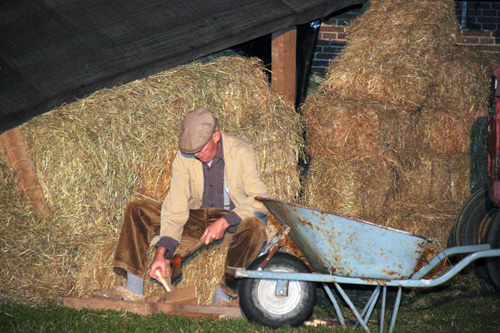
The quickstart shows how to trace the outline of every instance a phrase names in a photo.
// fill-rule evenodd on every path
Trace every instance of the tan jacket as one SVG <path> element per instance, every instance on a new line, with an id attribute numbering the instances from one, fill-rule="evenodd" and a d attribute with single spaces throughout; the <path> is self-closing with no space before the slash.
<path id="1" fill-rule="evenodd" d="M 266 214 L 267 210 L 263 204 L 253 199 L 257 196 L 267 196 L 267 189 L 261 178 L 260 172 L 255 153 L 248 143 L 237 137 L 222 133 L 223 151 L 224 156 L 226 180 L 229 190 L 229 196 L 235 207 L 233 211 L 242 219 L 254 216 L 259 213 Z M 163 203 L 161 213 L 161 226 L 160 237 L 167 236 L 180 242 L 183 229 L 189 215 L 189 209 L 196 209 L 201 207 L 204 188 L 204 183 L 202 163 L 192 155 L 186 155 L 178 152 L 173 162 L 171 182 L 169 192 Z"/>

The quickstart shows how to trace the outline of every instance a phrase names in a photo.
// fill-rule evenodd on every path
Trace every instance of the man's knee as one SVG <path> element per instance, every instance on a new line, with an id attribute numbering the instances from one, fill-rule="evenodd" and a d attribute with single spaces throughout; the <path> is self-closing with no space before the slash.
<path id="1" fill-rule="evenodd" d="M 129 202 L 128 202 L 125 208 L 126 213 L 127 212 L 132 211 L 136 211 L 138 206 L 139 206 L 138 201 L 139 200 L 134 200 Z"/>
<path id="2" fill-rule="evenodd" d="M 133 200 L 128 203 L 126 207 L 126 211 L 129 212 L 134 213 L 144 209 L 146 207 L 150 205 L 149 200 L 139 199 L 135 200 Z"/>
<path id="3" fill-rule="evenodd" d="M 161 212 L 161 208 L 160 204 L 154 201 L 145 199 L 137 199 L 139 200 L 134 200 L 128 203 L 125 210 L 125 215 L 136 217 L 136 216 L 140 216 L 140 217 L 144 216 L 155 219 L 159 216 Z"/>
<path id="4" fill-rule="evenodd" d="M 253 235 L 259 237 L 257 238 L 267 239 L 266 225 L 265 224 L 262 220 L 256 217 L 251 217 L 242 220 L 238 229 L 239 232 L 247 233 L 248 232 L 252 233 Z"/>

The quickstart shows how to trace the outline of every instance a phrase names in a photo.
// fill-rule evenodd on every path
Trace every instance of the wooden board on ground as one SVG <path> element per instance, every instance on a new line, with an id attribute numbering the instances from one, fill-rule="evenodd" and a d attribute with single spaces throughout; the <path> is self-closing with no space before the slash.
<path id="1" fill-rule="evenodd" d="M 157 302 L 166 303 L 199 304 L 198 296 L 197 293 L 196 286 L 193 285 L 182 288 L 175 289 L 169 292 L 165 292 L 164 294 L 146 297 L 145 302 L 150 303 L 159 303 Z"/>
<path id="2" fill-rule="evenodd" d="M 196 296 L 195 286 L 191 286 L 184 288 L 175 290 L 164 295 L 154 296 L 147 298 L 145 302 L 140 302 L 100 298 L 84 298 L 68 297 L 63 299 L 63 305 L 76 309 L 97 309 L 107 310 L 126 311 L 142 315 L 149 315 L 159 313 L 163 313 L 169 315 L 176 315 L 194 318 L 212 317 L 213 318 L 233 318 L 242 317 L 239 307 L 204 306 L 198 304 L 198 299 Z"/>
<path id="3" fill-rule="evenodd" d="M 99 298 L 80 298 L 68 297 L 64 299 L 64 305 L 75 309 L 85 309 L 126 311 L 142 315 L 148 315 L 162 313 L 169 315 L 177 315 L 192 318 L 202 318 L 207 317 L 218 318 L 236 318 L 241 317 L 241 313 L 239 307 L 231 307 L 211 306 L 176 303 L 169 304 L 163 303 L 145 302 L 143 303 L 131 301 L 118 300 Z"/>

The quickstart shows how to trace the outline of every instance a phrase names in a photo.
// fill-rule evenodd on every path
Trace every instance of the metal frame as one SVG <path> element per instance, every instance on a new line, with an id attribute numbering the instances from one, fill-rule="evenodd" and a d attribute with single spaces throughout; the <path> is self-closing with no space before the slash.
<path id="1" fill-rule="evenodd" d="M 339 294 L 349 307 L 358 321 L 357 324 L 361 325 L 365 332 L 369 332 L 367 325 L 369 319 L 373 311 L 382 291 L 382 308 L 379 328 L 381 333 L 384 329 L 384 316 L 386 301 L 387 287 L 397 287 L 398 291 L 394 306 L 389 328 L 389 332 L 393 331 L 398 313 L 402 295 L 402 288 L 410 288 L 433 287 L 437 286 L 449 280 L 457 274 L 473 261 L 483 258 L 500 256 L 500 249 L 491 249 L 489 244 L 474 245 L 448 248 L 436 255 L 427 265 L 423 267 L 410 278 L 401 280 L 379 279 L 357 278 L 314 273 L 299 273 L 277 272 L 258 270 L 249 270 L 242 268 L 230 268 L 227 270 L 237 278 L 246 278 L 265 279 L 287 281 L 302 281 L 317 282 L 321 283 L 334 307 L 338 318 L 341 325 L 345 327 L 345 321 L 342 315 L 337 301 L 327 283 L 333 283 Z M 360 314 L 348 296 L 341 287 L 341 284 L 349 284 L 375 286 L 373 293 Z M 448 272 L 434 279 L 424 279 L 422 278 L 443 260 L 453 255 L 470 253 L 451 268 Z M 279 293 L 287 293 L 283 289 L 285 284 L 281 282 Z"/>

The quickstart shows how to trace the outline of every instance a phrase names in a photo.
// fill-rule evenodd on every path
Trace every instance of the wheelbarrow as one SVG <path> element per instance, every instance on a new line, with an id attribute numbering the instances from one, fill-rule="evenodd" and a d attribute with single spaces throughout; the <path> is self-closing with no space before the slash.
<path id="1" fill-rule="evenodd" d="M 333 284 L 338 292 L 337 296 L 344 300 L 356 318 L 356 325 L 360 325 L 368 333 L 367 323 L 380 297 L 381 305 L 379 326 L 380 332 L 384 331 L 384 317 L 388 287 L 396 287 L 397 291 L 389 327 L 390 332 L 394 328 L 401 300 L 403 287 L 411 288 L 432 287 L 440 285 L 456 275 L 470 263 L 481 258 L 500 256 L 500 249 L 491 249 L 489 244 L 474 245 L 449 248 L 439 253 L 430 261 L 424 263 L 421 257 L 425 249 L 433 240 L 398 230 L 344 217 L 299 205 L 262 197 L 258 197 L 282 227 L 261 255 L 246 268 L 228 267 L 227 272 L 240 280 L 238 291 L 242 311 L 247 318 L 257 323 L 275 328 L 287 325 L 298 326 L 305 322 L 310 316 L 316 301 L 316 283 L 321 284 L 333 305 L 339 323 L 345 328 L 346 322 L 341 312 L 339 304 L 329 285 Z M 373 291 L 362 311 L 358 310 L 344 290 L 341 285 L 360 285 L 373 287 Z M 436 278 L 424 279 L 426 275 L 442 261 L 452 256 L 468 254 L 445 273 Z M 309 266 L 297 257 L 288 253 L 279 251 L 287 234 L 302 253 Z M 423 265 L 417 270 L 420 261 Z"/>

